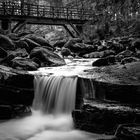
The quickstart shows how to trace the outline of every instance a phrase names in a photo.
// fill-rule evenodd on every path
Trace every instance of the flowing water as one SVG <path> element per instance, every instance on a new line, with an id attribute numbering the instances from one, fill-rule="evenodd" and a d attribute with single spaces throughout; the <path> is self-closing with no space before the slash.
<path id="1" fill-rule="evenodd" d="M 71 115 L 71 113 L 75 106 L 76 88 L 77 87 L 78 73 L 84 70 L 83 66 L 80 67 L 80 71 L 76 66 L 71 66 L 73 67 L 69 67 L 74 70 L 70 72 L 66 67 L 54 68 L 50 69 L 50 68 L 41 69 L 36 75 L 34 79 L 34 84 L 35 94 L 32 107 L 32 115 L 19 119 L 15 119 L 0 123 L 0 140 L 94 140 L 108 137 L 108 136 L 84 132 L 85 131 L 75 130 L 73 126 L 73 121 Z M 83 81 L 83 86 L 85 86 L 84 83 Z M 87 68 L 88 66 L 84 67 Z"/>

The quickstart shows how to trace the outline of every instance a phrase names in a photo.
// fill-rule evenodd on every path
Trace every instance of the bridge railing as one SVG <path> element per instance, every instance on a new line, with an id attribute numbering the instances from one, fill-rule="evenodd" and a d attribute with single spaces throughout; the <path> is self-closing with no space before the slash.
<path id="1" fill-rule="evenodd" d="M 35 17 L 50 18 L 67 19 L 84 20 L 89 20 L 92 16 L 92 14 L 84 9 L 69 8 L 63 7 L 55 7 L 51 6 L 37 5 L 26 3 L 7 2 L 0 2 L 0 15 L 2 15 L 7 16 L 5 15 L 14 16 L 26 16 Z"/>

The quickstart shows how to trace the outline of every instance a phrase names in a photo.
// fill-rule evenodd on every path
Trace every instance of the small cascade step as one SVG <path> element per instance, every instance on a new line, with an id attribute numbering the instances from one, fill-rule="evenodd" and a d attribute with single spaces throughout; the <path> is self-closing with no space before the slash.
<path id="1" fill-rule="evenodd" d="M 107 102 L 103 101 L 99 101 L 95 100 L 96 101 L 86 101 L 80 110 L 74 110 L 72 114 L 74 120 L 75 126 L 75 127 L 80 129 L 83 130 L 96 133 L 100 133 L 115 134 L 115 132 L 117 128 L 120 124 L 132 124 L 134 123 L 139 124 L 140 122 L 140 107 L 139 105 L 123 104 Z"/>

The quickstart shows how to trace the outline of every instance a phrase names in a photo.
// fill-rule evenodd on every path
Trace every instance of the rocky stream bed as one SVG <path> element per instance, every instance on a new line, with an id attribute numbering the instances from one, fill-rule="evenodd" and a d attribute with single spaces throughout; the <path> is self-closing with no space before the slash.
<path id="1" fill-rule="evenodd" d="M 139 106 L 140 100 L 140 39 L 131 37 L 115 38 L 108 40 L 95 40 L 92 42 L 85 42 L 78 38 L 67 40 L 60 40 L 51 45 L 44 38 L 31 34 L 11 34 L 7 35 L 0 35 L 0 111 L 0 119 L 3 120 L 22 116 L 30 114 L 30 108 L 34 96 L 33 83 L 34 75 L 38 74 L 42 74 L 40 69 L 46 67 L 50 68 L 50 73 L 52 74 L 52 67 L 62 67 L 66 65 L 64 58 L 69 58 L 70 62 L 74 62 L 67 65 L 73 67 L 78 64 L 75 62 L 81 61 L 80 65 L 82 65 L 83 61 L 89 60 L 92 66 L 85 65 L 79 75 L 79 79 L 90 79 L 94 85 L 95 99 L 91 98 L 90 95 L 85 96 L 80 89 L 80 85 L 78 85 L 77 96 L 77 101 L 78 107 L 72 113 L 76 128 L 92 132 L 100 133 L 113 134 L 115 139 L 130 140 L 136 140 L 140 139 L 140 104 Z M 67 72 L 71 70 L 69 68 Z"/>

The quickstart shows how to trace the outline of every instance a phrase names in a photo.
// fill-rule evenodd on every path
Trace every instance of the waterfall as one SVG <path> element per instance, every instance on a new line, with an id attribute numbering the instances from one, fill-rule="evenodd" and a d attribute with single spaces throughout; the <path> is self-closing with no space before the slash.
<path id="1" fill-rule="evenodd" d="M 56 114 L 69 113 L 75 108 L 75 101 L 76 95 L 77 81 L 78 77 L 76 76 L 67 77 L 61 76 L 35 76 L 34 81 L 34 86 L 35 92 L 33 104 L 33 109 L 37 110 L 41 110 L 44 113 L 52 113 Z"/>

